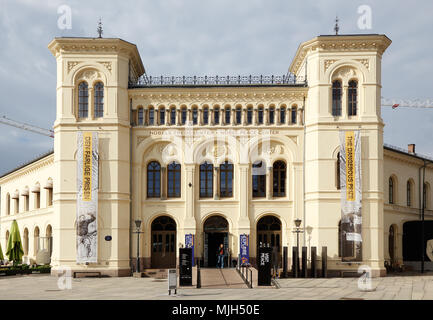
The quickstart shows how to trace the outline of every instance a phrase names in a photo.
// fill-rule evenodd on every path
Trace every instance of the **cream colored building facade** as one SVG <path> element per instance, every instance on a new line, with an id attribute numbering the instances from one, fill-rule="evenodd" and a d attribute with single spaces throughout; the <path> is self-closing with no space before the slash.
<path id="1" fill-rule="evenodd" d="M 369 265 L 373 276 L 385 275 L 385 260 L 403 264 L 403 223 L 419 219 L 418 186 L 420 182 L 419 168 L 425 160 L 413 153 L 407 153 L 384 147 L 380 102 L 381 92 L 381 58 L 391 41 L 384 35 L 336 36 L 320 36 L 301 44 L 290 66 L 291 78 L 175 78 L 153 79 L 141 77 L 145 70 L 136 46 L 120 39 L 56 38 L 48 46 L 57 61 L 57 103 L 54 140 L 54 152 L 0 178 L 1 193 L 0 240 L 4 249 L 10 223 L 16 218 L 21 232 L 30 239 L 26 255 L 34 260 L 40 237 L 51 238 L 53 273 L 67 265 L 76 271 L 97 270 L 113 276 L 129 276 L 136 256 L 135 220 L 141 220 L 140 262 L 142 268 L 174 267 L 179 247 L 185 246 L 185 234 L 195 235 L 195 255 L 207 266 L 215 265 L 215 245 L 224 241 L 231 261 L 239 255 L 239 236 L 249 234 L 249 256 L 254 264 L 258 242 L 289 248 L 289 264 L 291 257 L 291 247 L 296 245 L 295 219 L 301 219 L 304 232 L 299 239 L 301 246 L 327 248 L 329 269 L 335 271 L 348 270 L 357 271 L 360 265 Z M 362 145 L 362 240 L 362 259 L 358 261 L 342 261 L 339 248 L 340 194 L 337 170 L 340 130 L 360 130 Z M 77 131 L 98 132 L 99 142 L 98 263 L 76 264 Z M 340 111 L 335 114 L 333 88 L 335 80 L 340 84 Z M 406 206 L 406 181 L 411 181 L 413 202 Z M 426 219 L 432 219 L 431 189 L 428 188 Z M 395 198 L 389 205 L 389 177 L 394 178 Z M 426 181 L 432 185 L 433 171 L 427 166 Z M 389 248 L 391 225 L 393 229 L 392 253 Z"/>

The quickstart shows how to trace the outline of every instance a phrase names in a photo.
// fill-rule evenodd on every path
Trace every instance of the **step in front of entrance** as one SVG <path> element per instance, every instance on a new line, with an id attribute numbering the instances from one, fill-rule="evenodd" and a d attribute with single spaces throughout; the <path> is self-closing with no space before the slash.
<path id="1" fill-rule="evenodd" d="M 143 273 L 145 277 L 149 277 L 157 279 L 167 279 L 168 277 L 168 269 L 145 269 L 144 268 Z"/>
<path id="2" fill-rule="evenodd" d="M 240 276 L 237 272 L 235 268 L 227 268 L 223 269 L 213 268 L 203 268 L 199 271 L 201 271 L 201 287 L 204 288 L 248 288 Z"/>

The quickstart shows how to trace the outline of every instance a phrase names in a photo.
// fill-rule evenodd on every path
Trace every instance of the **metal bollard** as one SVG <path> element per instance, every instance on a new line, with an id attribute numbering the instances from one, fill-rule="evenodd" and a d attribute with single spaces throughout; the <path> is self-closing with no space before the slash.
<path id="1" fill-rule="evenodd" d="M 327 277 L 327 247 L 325 246 L 323 247 L 322 248 L 322 277 L 325 278 Z"/>
<path id="2" fill-rule="evenodd" d="M 294 278 L 297 278 L 298 276 L 298 262 L 299 264 L 298 255 L 298 248 L 296 247 L 292 247 L 292 274 Z"/>
<path id="3" fill-rule="evenodd" d="M 286 247 L 283 247 L 283 278 L 287 278 L 288 274 L 288 247 L 284 246 Z"/>
<path id="4" fill-rule="evenodd" d="M 316 263 L 317 249 L 314 245 L 312 248 L 311 246 L 311 276 L 312 278 L 316 278 L 317 274 L 316 269 Z"/>
<path id="5" fill-rule="evenodd" d="M 196 288 L 201 288 L 201 276 L 200 265 L 200 261 L 201 260 L 197 259 L 197 284 Z"/>
<path id="6" fill-rule="evenodd" d="M 304 278 L 307 278 L 307 247 L 303 246 L 302 249 L 302 272 L 301 276 Z"/>

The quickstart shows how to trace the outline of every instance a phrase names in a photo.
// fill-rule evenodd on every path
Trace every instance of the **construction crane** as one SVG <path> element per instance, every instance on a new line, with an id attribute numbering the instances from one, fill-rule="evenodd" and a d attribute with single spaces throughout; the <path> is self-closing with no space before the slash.
<path id="1" fill-rule="evenodd" d="M 420 108 L 433 108 L 433 100 L 429 99 L 424 100 L 420 99 L 387 99 L 383 97 L 381 97 L 381 103 L 382 107 L 385 106 L 390 106 L 394 109 L 398 107 Z"/>
<path id="2" fill-rule="evenodd" d="M 3 124 L 18 128 L 35 133 L 53 138 L 54 138 L 54 132 L 55 131 L 42 128 L 32 125 L 26 123 L 20 122 L 10 119 L 5 116 L 1 116 L 3 117 L 0 117 L 0 124 Z"/>

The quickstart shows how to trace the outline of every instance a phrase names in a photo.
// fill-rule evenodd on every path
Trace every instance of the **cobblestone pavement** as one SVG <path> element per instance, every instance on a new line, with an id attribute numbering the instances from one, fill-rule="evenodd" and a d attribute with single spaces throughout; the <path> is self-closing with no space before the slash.
<path id="1" fill-rule="evenodd" d="M 0 299 L 111 299 L 143 299 L 148 300 L 153 299 L 188 300 L 221 300 L 242 299 L 255 300 L 288 300 L 297 299 L 301 300 L 312 299 L 322 300 L 327 299 L 337 300 L 344 299 L 350 300 L 363 299 L 383 299 L 387 300 L 394 299 L 433 299 L 433 273 L 421 275 L 401 274 L 393 276 L 372 279 L 373 292 L 362 292 L 358 287 L 358 278 L 298 279 L 277 279 L 280 288 L 230 288 L 226 289 L 216 288 L 179 288 L 176 295 L 168 296 L 167 280 L 159 280 L 151 278 L 89 278 L 71 279 L 72 289 L 60 290 L 57 284 L 59 279 L 48 275 L 26 275 L 0 278 Z"/>

